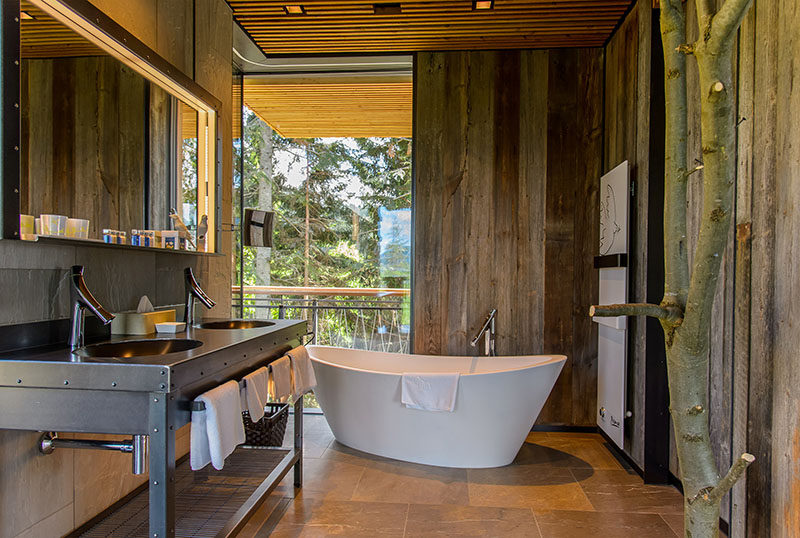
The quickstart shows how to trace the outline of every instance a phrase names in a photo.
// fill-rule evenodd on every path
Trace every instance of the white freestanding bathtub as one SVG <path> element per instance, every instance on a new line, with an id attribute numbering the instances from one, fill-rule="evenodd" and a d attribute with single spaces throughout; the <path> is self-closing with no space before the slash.
<path id="1" fill-rule="evenodd" d="M 480 468 L 504 466 L 513 461 L 548 397 L 566 359 L 563 355 L 496 357 L 445 357 L 375 352 L 323 346 L 308 346 L 318 384 L 314 392 L 336 439 L 343 444 L 362 451 L 394 459 L 443 467 Z M 402 372 L 460 372 L 455 408 L 452 413 L 409 409 L 401 404 L 401 376 Z"/>

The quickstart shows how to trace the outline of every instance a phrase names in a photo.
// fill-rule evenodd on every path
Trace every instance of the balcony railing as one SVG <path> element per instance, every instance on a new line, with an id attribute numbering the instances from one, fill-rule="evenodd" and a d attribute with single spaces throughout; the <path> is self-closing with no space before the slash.
<path id="1" fill-rule="evenodd" d="M 306 319 L 309 323 L 309 329 L 315 333 L 313 343 L 317 344 L 387 352 L 409 352 L 408 304 L 409 290 L 392 288 L 318 288 L 267 286 L 245 286 L 243 290 L 234 285 L 232 292 L 235 315 L 239 314 L 238 310 L 241 306 L 243 317 L 255 319 Z"/>

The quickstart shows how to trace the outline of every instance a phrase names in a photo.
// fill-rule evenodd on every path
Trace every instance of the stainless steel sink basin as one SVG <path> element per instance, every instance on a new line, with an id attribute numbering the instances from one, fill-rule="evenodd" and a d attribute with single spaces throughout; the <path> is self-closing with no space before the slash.
<path id="1" fill-rule="evenodd" d="M 196 326 L 201 329 L 225 329 L 229 330 L 236 329 L 246 329 L 266 327 L 274 325 L 274 322 L 254 320 L 228 320 L 226 321 L 220 321 L 201 323 Z"/>
<path id="2" fill-rule="evenodd" d="M 194 349 L 202 345 L 200 341 L 188 339 L 153 339 L 149 340 L 132 340 L 116 342 L 92 344 L 78 349 L 73 352 L 77 355 L 85 357 L 105 357 L 128 358 L 133 357 L 162 355 Z"/>

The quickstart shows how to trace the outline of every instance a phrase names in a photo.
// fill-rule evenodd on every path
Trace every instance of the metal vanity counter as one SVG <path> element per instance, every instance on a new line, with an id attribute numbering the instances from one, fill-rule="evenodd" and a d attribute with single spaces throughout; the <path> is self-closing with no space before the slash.
<path id="1" fill-rule="evenodd" d="M 150 538 L 174 537 L 174 499 L 175 431 L 191 421 L 191 402 L 198 395 L 231 379 L 238 380 L 251 371 L 280 357 L 292 348 L 301 344 L 306 331 L 306 321 L 270 320 L 275 324 L 268 327 L 226 330 L 190 328 L 174 337 L 201 341 L 202 345 L 193 349 L 163 355 L 122 358 L 100 358 L 80 357 L 80 362 L 74 362 L 75 356 L 65 347 L 59 349 L 18 351 L 0 356 L 0 429 L 139 435 L 148 435 Z M 302 399 L 297 400 L 295 418 L 295 447 L 285 459 L 281 476 L 293 465 L 297 486 L 302 479 L 302 438 Z M 120 337 L 109 341 L 143 340 L 143 337 Z M 226 527 L 228 534 L 235 530 L 236 522 Z M 272 489 L 265 481 L 264 488 Z"/>

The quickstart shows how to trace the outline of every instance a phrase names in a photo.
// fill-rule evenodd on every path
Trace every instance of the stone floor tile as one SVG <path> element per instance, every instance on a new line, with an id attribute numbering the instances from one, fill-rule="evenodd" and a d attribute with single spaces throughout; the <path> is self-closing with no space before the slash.
<path id="1" fill-rule="evenodd" d="M 442 505 L 421 505 L 411 504 L 409 511 L 405 537 L 420 538 L 430 536 L 491 536 L 512 538 L 517 537 L 536 538 L 540 536 L 537 525 L 530 509 Z"/>
<path id="2" fill-rule="evenodd" d="M 534 511 L 537 522 L 542 536 L 549 538 L 584 538 L 588 536 L 605 536 L 617 538 L 673 538 L 674 532 L 658 514 L 636 514 L 620 512 L 603 512 L 550 510 L 548 511 Z"/>

